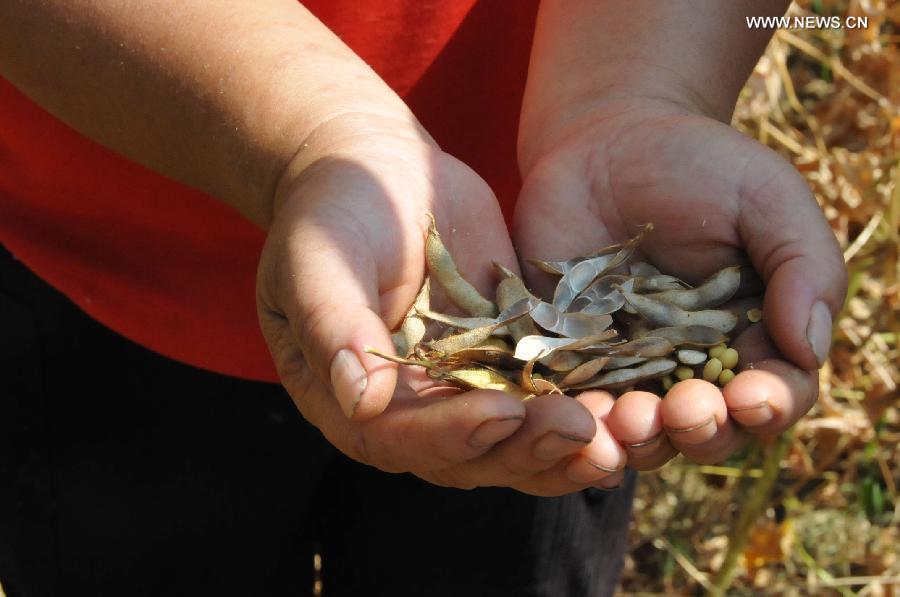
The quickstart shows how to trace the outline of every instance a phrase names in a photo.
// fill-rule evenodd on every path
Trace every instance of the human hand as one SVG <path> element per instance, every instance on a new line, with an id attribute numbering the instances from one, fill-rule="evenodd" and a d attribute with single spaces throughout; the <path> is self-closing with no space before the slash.
<path id="1" fill-rule="evenodd" d="M 681 382 L 662 399 L 645 392 L 628 392 L 617 400 L 606 420 L 611 432 L 627 449 L 629 466 L 640 469 L 656 468 L 676 454 L 676 449 L 697 462 L 719 462 L 741 446 L 748 436 L 782 433 L 809 409 L 817 397 L 817 369 L 825 361 L 830 343 L 832 318 L 840 308 L 846 288 L 846 270 L 835 239 L 804 181 L 788 163 L 770 150 L 725 125 L 674 102 L 658 99 L 620 99 L 591 107 L 556 134 L 543 136 L 553 141 L 540 148 L 522 147 L 524 183 L 515 216 L 514 241 L 521 258 L 557 259 L 571 257 L 631 237 L 644 223 L 653 223 L 656 229 L 644 239 L 640 249 L 645 259 L 664 271 L 696 284 L 723 266 L 742 264 L 742 284 L 737 298 L 746 307 L 763 301 L 764 323 L 749 326 L 730 343 L 740 352 L 742 371 L 721 391 L 700 379 Z M 531 267 L 524 274 L 537 290 L 546 290 L 549 282 Z"/>
<path id="2" fill-rule="evenodd" d="M 583 488 L 599 477 L 569 479 L 557 463 L 573 452 L 595 444 L 594 402 L 544 397 L 523 404 L 517 397 L 497 391 L 436 392 L 435 382 L 414 367 L 398 367 L 364 351 L 367 344 L 387 353 L 394 353 L 389 330 L 400 322 L 424 281 L 424 232 L 432 212 L 461 273 L 483 291 L 494 287 L 492 259 L 514 266 L 516 259 L 497 202 L 487 185 L 470 169 L 418 135 L 404 134 L 404 127 L 353 116 L 346 122 L 330 122 L 311 138 L 277 189 L 273 221 L 260 262 L 257 288 L 260 323 L 282 381 L 302 414 L 336 447 L 355 460 L 392 472 L 411 472 L 433 483 L 464 488 L 498 484 L 537 494 L 559 494 Z M 433 309 L 447 310 L 438 302 Z"/>

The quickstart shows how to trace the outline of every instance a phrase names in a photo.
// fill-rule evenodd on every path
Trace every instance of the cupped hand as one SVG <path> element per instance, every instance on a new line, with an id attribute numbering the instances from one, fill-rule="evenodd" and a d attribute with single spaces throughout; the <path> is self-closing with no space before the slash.
<path id="1" fill-rule="evenodd" d="M 586 399 L 575 401 L 548 397 L 525 402 L 499 391 L 450 392 L 433 388 L 436 383 L 415 367 L 400 367 L 365 351 L 366 344 L 393 355 L 390 331 L 401 321 L 422 284 L 425 273 L 424 242 L 429 212 L 434 214 L 444 241 L 463 275 L 489 296 L 495 282 L 491 260 L 513 265 L 517 262 L 501 213 L 488 186 L 469 168 L 440 150 L 430 141 L 395 128 L 354 123 L 349 134 L 332 122 L 307 144 L 277 190 L 273 221 L 259 265 L 257 292 L 260 323 L 282 382 L 305 418 L 318 428 L 331 443 L 353 459 L 389 472 L 411 472 L 433 483 L 465 488 L 486 485 L 510 486 L 535 494 L 566 493 L 588 485 L 611 473 L 568 479 L 563 460 L 594 442 L 601 405 Z M 447 310 L 446 304 L 434 304 L 435 310 Z"/>
<path id="2" fill-rule="evenodd" d="M 804 181 L 789 164 L 772 151 L 723 124 L 667 100 L 645 99 L 613 102 L 587 110 L 543 149 L 526 151 L 529 161 L 523 165 L 524 183 L 515 215 L 514 242 L 521 258 L 559 259 L 573 257 L 632 236 L 647 222 L 655 227 L 641 244 L 642 257 L 660 269 L 695 284 L 722 267 L 742 264 L 742 282 L 737 299 L 742 307 L 763 306 L 763 322 L 746 327 L 731 343 L 741 353 L 741 372 L 721 391 L 699 379 L 679 383 L 662 398 L 643 392 L 629 392 L 618 398 L 605 423 L 628 452 L 629 466 L 642 469 L 658 467 L 680 451 L 697 462 L 720 462 L 741 446 L 750 435 L 776 435 L 795 423 L 813 404 L 817 396 L 817 371 L 829 352 L 832 319 L 841 306 L 846 288 L 846 270 L 834 236 Z M 525 275 L 536 289 L 548 290 L 553 282 L 527 265 Z"/>

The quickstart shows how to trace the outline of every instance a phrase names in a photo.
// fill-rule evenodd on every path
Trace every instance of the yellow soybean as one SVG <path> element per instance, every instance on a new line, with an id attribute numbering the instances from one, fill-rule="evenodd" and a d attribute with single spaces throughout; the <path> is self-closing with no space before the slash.
<path id="1" fill-rule="evenodd" d="M 674 374 L 678 380 L 683 381 L 694 377 L 694 373 L 692 368 L 684 366 L 682 366 L 675 369 Z"/>
<path id="2" fill-rule="evenodd" d="M 728 383 L 735 377 L 735 373 L 730 369 L 725 369 L 718 375 L 718 382 L 721 386 L 725 386 Z"/>
<path id="3" fill-rule="evenodd" d="M 722 354 L 719 358 L 721 361 L 724 369 L 733 369 L 737 364 L 739 360 L 739 354 L 736 350 L 732 348 L 727 348 Z"/>
<path id="4" fill-rule="evenodd" d="M 710 358 L 719 358 L 726 349 L 727 348 L 725 344 L 720 344 L 709 349 L 708 353 Z"/>
<path id="5" fill-rule="evenodd" d="M 715 382 L 718 378 L 723 369 L 723 362 L 717 358 L 711 358 L 704 367 L 702 375 L 703 379 L 709 382 Z"/>

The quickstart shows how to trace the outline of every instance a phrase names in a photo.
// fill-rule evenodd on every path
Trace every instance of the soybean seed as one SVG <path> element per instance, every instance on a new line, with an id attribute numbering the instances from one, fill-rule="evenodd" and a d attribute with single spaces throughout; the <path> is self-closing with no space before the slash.
<path id="1" fill-rule="evenodd" d="M 692 368 L 686 366 L 682 366 L 675 369 L 674 374 L 679 381 L 683 381 L 694 377 L 694 372 Z"/>
<path id="2" fill-rule="evenodd" d="M 755 323 L 761 321 L 762 317 L 762 312 L 759 308 L 754 308 L 747 311 L 747 318 L 750 322 Z"/>
<path id="3" fill-rule="evenodd" d="M 726 349 L 727 348 L 725 344 L 719 344 L 719 345 L 712 347 L 708 352 L 710 358 L 719 358 Z"/>
<path id="4" fill-rule="evenodd" d="M 724 386 L 728 383 L 735 377 L 735 373 L 730 369 L 725 369 L 718 375 L 718 381 L 719 385 Z"/>
<path id="5" fill-rule="evenodd" d="M 704 367 L 702 375 L 703 379 L 709 382 L 715 382 L 718 378 L 723 369 L 723 362 L 717 358 L 711 358 Z"/>
<path id="6" fill-rule="evenodd" d="M 727 348 L 722 354 L 719 358 L 722 363 L 724 369 L 732 369 L 738 364 L 739 358 L 739 353 L 735 349 L 731 348 Z"/>

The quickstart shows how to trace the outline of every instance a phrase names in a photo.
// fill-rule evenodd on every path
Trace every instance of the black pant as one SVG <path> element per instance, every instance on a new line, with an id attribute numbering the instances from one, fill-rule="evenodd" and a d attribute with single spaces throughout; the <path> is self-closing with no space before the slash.
<path id="1" fill-rule="evenodd" d="M 344 458 L 301 418 L 280 386 L 244 381 L 203 371 L 166 359 L 120 337 L 93 321 L 0 249 L 0 580 L 10 597 L 134 595 L 310 595 L 313 582 L 313 553 L 321 553 L 324 596 L 435 596 L 608 595 L 615 585 L 626 539 L 633 479 L 617 492 L 590 491 L 554 499 L 532 498 L 507 489 L 449 490 L 431 486 L 410 475 L 386 474 Z"/>

